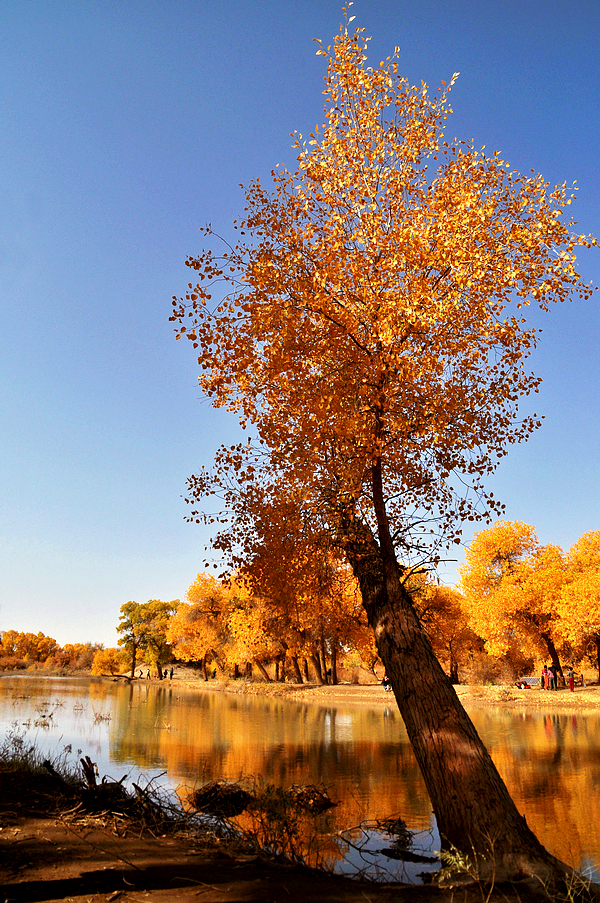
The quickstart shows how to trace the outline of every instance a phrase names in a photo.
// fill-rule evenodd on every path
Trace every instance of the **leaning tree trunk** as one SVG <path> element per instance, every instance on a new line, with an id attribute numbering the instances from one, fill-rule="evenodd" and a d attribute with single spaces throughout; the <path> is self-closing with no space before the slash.
<path id="1" fill-rule="evenodd" d="M 270 683 L 271 679 L 262 662 L 261 663 L 258 659 L 254 659 L 253 662 L 258 669 L 265 682 Z"/>
<path id="2" fill-rule="evenodd" d="M 524 817 L 519 813 L 489 754 L 442 668 L 418 619 L 410 596 L 401 581 L 401 573 L 395 557 L 381 490 L 374 472 L 374 498 L 378 522 L 379 544 L 367 526 L 355 520 L 344 525 L 344 543 L 349 561 L 359 584 L 369 622 L 374 631 L 378 651 L 388 675 L 434 810 L 443 848 L 447 850 L 456 849 L 472 861 L 481 880 L 512 880 L 529 874 L 552 882 L 568 868 L 549 854 L 529 828 Z"/>
<path id="3" fill-rule="evenodd" d="M 553 666 L 564 681 L 564 676 L 560 660 L 553 641 L 549 634 L 543 631 L 540 635 L 545 644 Z"/>

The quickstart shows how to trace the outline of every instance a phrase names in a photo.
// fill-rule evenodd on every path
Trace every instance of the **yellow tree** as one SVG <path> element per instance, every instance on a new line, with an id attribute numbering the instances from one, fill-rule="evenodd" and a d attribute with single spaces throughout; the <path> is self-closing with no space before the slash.
<path id="1" fill-rule="evenodd" d="M 459 668 L 473 651 L 482 647 L 482 639 L 470 628 L 468 616 L 465 610 L 463 597 L 456 589 L 426 581 L 413 592 L 415 607 L 420 620 L 428 635 L 437 657 L 447 670 L 452 683 L 459 684 Z"/>
<path id="2" fill-rule="evenodd" d="M 567 566 L 568 580 L 564 586 L 558 604 L 558 610 L 560 617 L 560 630 L 565 637 L 575 648 L 582 647 L 595 661 L 600 680 L 600 531 L 592 531 L 583 535 L 569 550 L 567 557 Z"/>
<path id="3" fill-rule="evenodd" d="M 275 169 L 269 190 L 256 181 L 248 187 L 238 243 L 219 251 L 210 247 L 187 262 L 196 275 L 184 298 L 175 298 L 172 318 L 199 351 L 200 385 L 216 404 L 237 412 L 259 442 L 255 448 L 222 449 L 214 477 L 200 472 L 190 484 L 190 500 L 200 502 L 206 493 L 221 491 L 241 522 L 241 543 L 257 485 L 279 503 L 295 487 L 306 511 L 319 517 L 350 562 L 433 806 L 444 843 L 478 859 L 480 871 L 502 877 L 555 869 L 555 863 L 526 826 L 434 654 L 403 582 L 414 560 L 436 562 L 442 540 L 458 540 L 461 522 L 500 510 L 482 483 L 511 443 L 525 440 L 539 424 L 536 415 L 521 417 L 517 403 L 540 383 L 524 366 L 538 336 L 526 323 L 522 311 L 531 302 L 543 309 L 574 294 L 587 299 L 590 292 L 574 268 L 574 251 L 594 240 L 576 234 L 562 215 L 572 196 L 566 186 L 553 188 L 540 175 L 516 173 L 497 153 L 488 156 L 468 142 L 448 142 L 443 135 L 450 110 L 447 87 L 431 96 L 425 86 L 413 87 L 399 74 L 396 54 L 372 69 L 366 65 L 366 39 L 344 25 L 331 47 L 318 49 L 327 62 L 324 123 L 306 140 L 299 134 L 297 170 Z M 248 490 L 240 501 L 226 493 L 231 475 Z"/>
<path id="4" fill-rule="evenodd" d="M 96 649 L 91 666 L 91 673 L 95 675 L 108 674 L 112 675 L 121 673 L 123 669 L 128 667 L 129 661 L 129 657 L 127 651 L 116 647 L 105 648 Z"/>
<path id="5" fill-rule="evenodd" d="M 168 603 L 160 600 L 150 600 L 146 603 L 138 603 L 131 601 L 123 604 L 120 609 L 121 614 L 117 628 L 117 633 L 121 634 L 117 644 L 130 656 L 131 666 L 131 678 L 135 677 L 136 662 L 140 654 L 148 656 L 155 665 L 160 679 L 162 679 L 162 667 L 169 659 L 170 649 L 167 637 L 168 622 L 178 608 L 179 599 Z"/>
<path id="6" fill-rule="evenodd" d="M 286 497 L 273 504 L 271 500 L 255 497 L 252 507 L 251 531 L 245 533 L 243 570 L 256 592 L 270 605 L 273 615 L 271 630 L 291 662 L 297 682 L 302 682 L 302 673 L 298 661 L 299 656 L 310 659 L 318 683 L 337 682 L 337 654 L 357 643 L 364 645 L 365 615 L 360 605 L 356 579 L 339 552 L 332 548 L 331 540 L 317 529 L 313 518 L 309 522 L 303 514 L 301 501 L 289 487 Z M 239 519 L 233 534 L 220 534 L 220 548 L 231 552 L 231 540 L 239 542 L 240 526 Z"/>
<path id="7" fill-rule="evenodd" d="M 464 564 L 459 569 L 461 576 L 460 588 L 464 596 L 472 628 L 486 641 L 486 649 L 495 656 L 506 656 L 515 646 L 527 654 L 547 654 L 559 672 L 561 667 L 556 645 L 558 616 L 557 604 L 566 576 L 564 557 L 559 547 L 551 545 L 540 547 L 535 528 L 522 522 L 499 521 L 491 528 L 477 533 L 467 551 Z"/>
<path id="8" fill-rule="evenodd" d="M 208 680 L 207 664 L 212 660 L 216 662 L 221 670 L 224 670 L 224 664 L 219 651 L 228 638 L 227 629 L 227 621 L 229 610 L 226 588 L 223 584 L 211 575 L 200 573 L 189 588 L 186 594 L 187 604 L 182 602 L 168 624 L 167 639 L 172 645 L 175 656 L 184 661 L 198 661 L 201 665 L 205 680 Z"/>

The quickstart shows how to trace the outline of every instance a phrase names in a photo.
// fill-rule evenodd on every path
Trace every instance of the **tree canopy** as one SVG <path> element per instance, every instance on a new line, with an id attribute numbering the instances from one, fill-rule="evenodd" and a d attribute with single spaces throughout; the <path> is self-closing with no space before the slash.
<path id="1" fill-rule="evenodd" d="M 117 628 L 117 633 L 121 634 L 118 643 L 130 656 L 131 668 L 131 678 L 135 673 L 136 663 L 141 653 L 148 655 L 158 669 L 168 660 L 169 648 L 166 637 L 169 620 L 176 611 L 179 603 L 177 599 L 169 603 L 158 600 L 150 600 L 146 603 L 137 603 L 131 600 L 120 607 L 121 614 Z"/>
<path id="2" fill-rule="evenodd" d="M 317 49 L 327 62 L 324 123 L 307 138 L 296 135 L 297 170 L 275 167 L 268 189 L 257 180 L 248 187 L 237 243 L 216 250 L 217 235 L 207 227 L 208 248 L 186 262 L 195 275 L 184 298 L 172 300 L 177 337 L 186 336 L 199 351 L 200 386 L 215 404 L 237 412 L 254 441 L 218 452 L 215 471 L 202 470 L 189 483 L 195 518 L 206 495 L 220 494 L 233 519 L 215 540 L 220 549 L 253 548 L 257 538 L 256 521 L 266 509 L 280 510 L 290 496 L 299 501 L 301 523 L 345 553 L 360 587 L 362 600 L 435 810 L 443 843 L 478 858 L 480 868 L 504 876 L 557 867 L 526 826 L 440 666 L 416 614 L 406 583 L 416 562 L 434 566 L 443 544 L 458 540 L 462 524 L 502 510 L 483 483 L 512 443 L 524 441 L 540 423 L 536 415 L 520 415 L 519 400 L 537 389 L 540 380 L 525 367 L 538 336 L 523 314 L 530 303 L 544 310 L 572 296 L 589 297 L 591 289 L 575 270 L 575 248 L 597 243 L 591 237 L 577 234 L 563 213 L 573 198 L 573 190 L 511 169 L 498 152 L 489 156 L 471 142 L 445 139 L 454 76 L 431 96 L 425 86 L 415 87 L 399 74 L 397 52 L 375 68 L 366 65 L 367 41 L 361 29 L 349 31 L 347 22 L 330 46 Z"/>
<path id="3" fill-rule="evenodd" d="M 560 669 L 560 664 L 556 648 L 558 616 L 557 605 L 566 577 L 566 565 L 561 548 L 551 545 L 541 546 L 534 528 L 522 522 L 498 521 L 490 528 L 477 533 L 467 551 L 464 565 L 460 567 L 461 581 L 459 587 L 464 594 L 472 627 L 486 642 L 486 647 L 493 655 L 505 655 L 514 647 L 533 655 L 543 652 L 551 657 L 554 664 Z"/>

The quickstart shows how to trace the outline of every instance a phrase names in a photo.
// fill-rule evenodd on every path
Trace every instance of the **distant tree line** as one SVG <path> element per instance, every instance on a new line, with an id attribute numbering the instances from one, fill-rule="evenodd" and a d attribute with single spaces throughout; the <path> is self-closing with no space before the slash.
<path id="1" fill-rule="evenodd" d="M 21 632 L 14 630 L 6 630 L 1 633 L 0 644 L 0 670 L 18 670 L 30 668 L 42 668 L 53 671 L 78 671 L 87 672 L 91 670 L 96 653 L 103 648 L 101 644 L 89 643 L 80 643 L 60 645 L 52 638 L 41 633 Z"/>
<path id="2" fill-rule="evenodd" d="M 5 630 L 0 638 L 0 670 L 41 669 L 56 672 L 83 672 L 162 677 L 166 666 L 175 661 L 195 664 L 206 681 L 212 676 L 255 677 L 267 681 L 337 683 L 342 669 L 344 680 L 357 679 L 360 672 L 380 677 L 384 672 L 362 607 L 356 582 L 349 569 L 331 558 L 297 561 L 297 566 L 279 575 L 265 565 L 274 559 L 268 555 L 226 581 L 201 572 L 188 589 L 184 602 L 153 600 L 143 603 L 129 601 L 120 608 L 118 648 L 91 643 L 60 644 L 45 634 Z M 600 530 L 584 534 L 566 553 L 556 545 L 540 545 L 535 528 L 520 522 L 501 521 L 475 535 L 460 571 L 461 579 L 457 588 L 445 587 L 418 570 L 408 575 L 406 584 L 438 658 L 453 682 L 509 682 L 532 672 L 544 662 L 553 663 L 560 675 L 565 664 L 600 669 Z"/>

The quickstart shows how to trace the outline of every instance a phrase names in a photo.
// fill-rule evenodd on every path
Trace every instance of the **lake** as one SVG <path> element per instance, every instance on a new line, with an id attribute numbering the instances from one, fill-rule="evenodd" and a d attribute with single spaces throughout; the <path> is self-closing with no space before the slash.
<path id="1" fill-rule="evenodd" d="M 176 682 L 115 682 L 91 678 L 17 676 L 0 676 L 0 734 L 16 733 L 54 756 L 71 746 L 73 761 L 86 754 L 98 765 L 99 774 L 138 783 L 141 775 L 179 793 L 220 778 L 236 781 L 254 778 L 277 787 L 299 784 L 324 784 L 337 806 L 315 819 L 324 857 L 339 871 L 351 874 L 366 867 L 372 877 L 414 880 L 420 872 L 437 867 L 402 863 L 388 856 L 391 840 L 376 824 L 390 817 L 401 817 L 415 834 L 414 851 L 431 856 L 440 847 L 429 800 L 394 700 L 384 706 L 331 706 L 217 692 L 181 689 Z M 600 717 L 595 714 L 562 714 L 524 711 L 495 706 L 469 712 L 518 806 L 535 833 L 553 853 L 595 879 L 600 878 L 600 805 L 597 792 L 600 775 Z"/>

